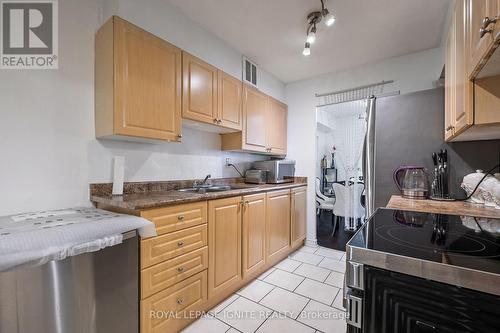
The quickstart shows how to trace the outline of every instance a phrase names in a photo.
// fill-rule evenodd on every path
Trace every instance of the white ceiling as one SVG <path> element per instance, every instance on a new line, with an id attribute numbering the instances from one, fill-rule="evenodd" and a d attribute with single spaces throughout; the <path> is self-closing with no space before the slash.
<path id="1" fill-rule="evenodd" d="M 311 56 L 305 58 L 302 53 L 305 40 L 306 17 L 309 12 L 320 9 L 320 0 L 166 0 L 178 8 L 190 18 L 254 61 L 263 69 L 273 74 L 283 82 L 287 83 L 330 72 L 338 71 L 380 61 L 392 57 L 437 47 L 439 47 L 450 0 L 326 0 L 326 6 L 336 16 L 337 20 L 334 25 L 328 28 L 321 22 L 317 34 L 317 39 L 311 48 Z"/>

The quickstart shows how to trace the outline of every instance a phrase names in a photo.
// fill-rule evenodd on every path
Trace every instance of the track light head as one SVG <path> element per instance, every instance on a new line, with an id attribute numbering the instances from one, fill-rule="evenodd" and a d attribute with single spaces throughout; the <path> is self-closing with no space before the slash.
<path id="1" fill-rule="evenodd" d="M 316 27 L 314 24 L 313 26 L 310 30 L 307 36 L 307 43 L 312 44 L 315 42 L 316 38 Z"/>
<path id="2" fill-rule="evenodd" d="M 326 8 L 322 10 L 322 15 L 325 20 L 325 25 L 328 26 L 329 26 L 333 25 L 336 19 L 333 15 L 334 14 L 329 13 L 328 8 L 327 10 Z"/>
<path id="3" fill-rule="evenodd" d="M 310 51 L 310 43 L 306 42 L 305 45 L 304 49 L 302 53 L 305 56 L 309 56 L 311 52 Z"/>

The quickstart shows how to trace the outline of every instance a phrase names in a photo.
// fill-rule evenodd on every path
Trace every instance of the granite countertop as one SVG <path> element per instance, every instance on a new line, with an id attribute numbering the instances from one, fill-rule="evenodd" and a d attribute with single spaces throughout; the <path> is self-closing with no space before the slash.
<path id="1" fill-rule="evenodd" d="M 294 181 L 289 183 L 275 184 L 245 184 L 241 178 L 215 179 L 210 182 L 213 184 L 230 184 L 238 188 L 219 192 L 198 193 L 190 192 L 181 192 L 176 189 L 192 187 L 194 180 L 161 182 L 154 182 L 128 183 L 124 184 L 124 195 L 111 195 L 112 184 L 90 184 L 90 200 L 97 205 L 104 205 L 119 208 L 137 211 L 185 203 L 217 199 L 238 196 L 253 194 L 270 191 L 288 189 L 307 185 L 307 178 L 303 177 L 295 177 Z"/>
<path id="2" fill-rule="evenodd" d="M 447 202 L 443 201 L 427 200 L 413 200 L 394 195 L 391 198 L 387 206 L 389 208 L 407 210 L 417 211 L 441 214 L 463 215 L 496 219 L 500 219 L 500 210 L 496 209 L 493 207 L 488 207 L 484 205 L 461 201 L 451 201 Z"/>

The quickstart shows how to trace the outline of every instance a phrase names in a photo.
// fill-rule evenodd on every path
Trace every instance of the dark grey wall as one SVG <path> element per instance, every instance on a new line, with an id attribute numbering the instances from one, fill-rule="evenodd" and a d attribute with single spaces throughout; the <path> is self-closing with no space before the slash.
<path id="1" fill-rule="evenodd" d="M 500 140 L 450 143 L 445 143 L 443 135 L 444 121 L 444 89 L 438 88 L 403 95 L 381 98 L 377 100 L 376 126 L 375 201 L 376 207 L 385 206 L 392 194 L 398 194 L 399 192 L 392 178 L 393 171 L 400 165 L 422 165 L 432 171 L 433 167 L 431 154 L 442 148 L 448 149 L 450 164 L 450 191 L 457 197 L 464 197 L 464 192 L 459 188 L 463 176 L 477 169 L 488 170 L 500 162 Z"/>

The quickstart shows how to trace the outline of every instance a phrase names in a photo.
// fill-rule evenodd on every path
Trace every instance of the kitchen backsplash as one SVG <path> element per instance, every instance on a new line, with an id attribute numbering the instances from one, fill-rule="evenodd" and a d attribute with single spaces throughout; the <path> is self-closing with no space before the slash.
<path id="1" fill-rule="evenodd" d="M 89 152 L 89 183 L 99 183 L 112 181 L 112 162 L 114 156 L 125 156 L 125 181 L 154 181 L 163 180 L 202 179 L 206 174 L 211 174 L 213 178 L 234 177 L 239 176 L 233 168 L 225 166 L 225 158 L 229 157 L 242 173 L 251 166 L 252 161 L 267 159 L 260 155 L 241 153 L 224 152 L 220 150 L 220 134 L 199 131 L 183 127 L 183 142 L 173 144 L 152 144 L 104 140 L 93 140 L 90 145 Z"/>

